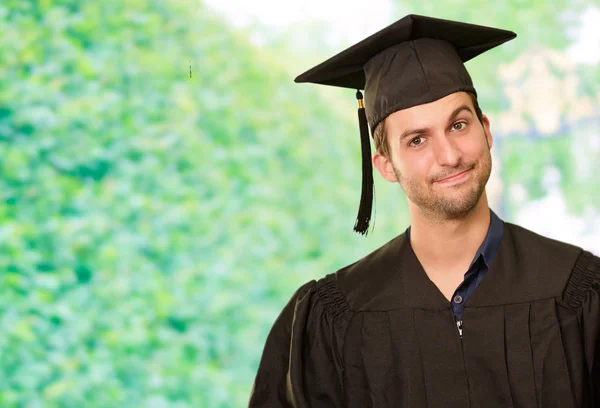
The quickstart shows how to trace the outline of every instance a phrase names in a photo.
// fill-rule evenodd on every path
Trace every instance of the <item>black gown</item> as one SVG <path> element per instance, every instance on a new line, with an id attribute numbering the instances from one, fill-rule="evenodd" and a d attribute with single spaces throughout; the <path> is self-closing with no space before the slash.
<path id="1" fill-rule="evenodd" d="M 493 408 L 600 407 L 600 258 L 576 246 L 547 238 L 505 221 L 503 239 L 488 272 L 465 304 L 461 337 L 456 327 L 451 304 L 424 272 L 404 233 L 359 261 L 317 281 L 312 281 L 299 288 L 273 325 L 266 342 L 249 403 L 249 407 L 328 407 Z"/>

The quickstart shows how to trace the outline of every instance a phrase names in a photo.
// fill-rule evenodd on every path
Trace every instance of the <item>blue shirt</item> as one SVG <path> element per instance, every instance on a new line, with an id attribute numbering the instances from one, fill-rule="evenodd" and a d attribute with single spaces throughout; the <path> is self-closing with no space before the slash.
<path id="1" fill-rule="evenodd" d="M 464 280 L 455 291 L 452 297 L 452 304 L 455 316 L 460 323 L 462 316 L 464 304 L 475 289 L 479 284 L 488 270 L 491 263 L 498 251 L 503 236 L 504 228 L 504 223 L 490 208 L 490 223 L 487 234 L 481 245 L 477 251 L 471 264 L 468 270 L 465 274 Z M 410 243 L 410 225 L 406 231 L 407 237 Z"/>

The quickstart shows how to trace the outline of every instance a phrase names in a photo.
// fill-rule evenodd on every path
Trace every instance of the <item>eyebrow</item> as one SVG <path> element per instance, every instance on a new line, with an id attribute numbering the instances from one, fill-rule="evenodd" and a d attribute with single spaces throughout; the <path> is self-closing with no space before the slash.
<path id="1" fill-rule="evenodd" d="M 423 134 L 427 133 L 431 130 L 428 126 L 424 128 L 410 129 L 405 130 L 401 135 L 399 140 L 401 141 L 407 137 L 412 135 L 419 134 Z M 467 111 L 473 114 L 472 109 L 468 105 L 464 104 L 454 110 L 449 117 L 448 120 L 449 123 L 455 120 L 458 115 L 463 111 Z"/>

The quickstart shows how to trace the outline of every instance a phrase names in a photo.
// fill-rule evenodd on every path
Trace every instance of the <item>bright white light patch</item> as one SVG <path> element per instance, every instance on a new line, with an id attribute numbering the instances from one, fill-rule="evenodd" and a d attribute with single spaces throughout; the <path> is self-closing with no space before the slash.
<path id="1" fill-rule="evenodd" d="M 393 22 L 391 4 L 390 0 L 371 0 L 367 2 L 356 2 L 344 0 L 305 0 L 301 2 L 288 2 L 277 0 L 256 0 L 252 1 L 238 0 L 205 0 L 210 8 L 222 12 L 235 26 L 244 27 L 256 22 L 268 28 L 281 29 L 292 24 L 315 21 L 325 22 L 330 28 L 329 33 L 331 37 L 326 39 L 327 43 L 348 46 L 382 29 Z M 376 14 L 372 10 L 377 10 Z"/>
<path id="2" fill-rule="evenodd" d="M 600 9 L 596 7 L 590 7 L 586 12 L 582 14 L 580 21 L 580 25 L 576 27 L 572 30 L 575 35 L 575 43 L 567 50 L 567 54 L 570 59 L 579 63 L 590 64 L 592 65 L 600 62 L 600 24 L 597 23 L 600 21 Z"/>

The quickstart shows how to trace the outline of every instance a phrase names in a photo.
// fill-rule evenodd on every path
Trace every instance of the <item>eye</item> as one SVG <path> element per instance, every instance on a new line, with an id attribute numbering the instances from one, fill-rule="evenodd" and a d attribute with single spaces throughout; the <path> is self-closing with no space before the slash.
<path id="1" fill-rule="evenodd" d="M 452 129 L 455 130 L 459 131 L 462 130 L 466 127 L 467 123 L 467 122 L 462 121 L 460 122 L 456 122 L 456 123 L 452 125 Z M 459 125 L 463 125 L 462 127 Z M 456 127 L 459 126 L 458 128 Z"/>
<path id="2" fill-rule="evenodd" d="M 417 147 L 421 145 L 423 143 L 414 144 L 412 143 L 416 140 L 422 139 L 423 138 L 419 136 L 419 137 L 414 138 L 409 142 L 409 146 L 412 146 Z"/>

